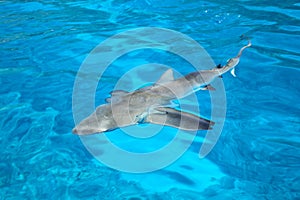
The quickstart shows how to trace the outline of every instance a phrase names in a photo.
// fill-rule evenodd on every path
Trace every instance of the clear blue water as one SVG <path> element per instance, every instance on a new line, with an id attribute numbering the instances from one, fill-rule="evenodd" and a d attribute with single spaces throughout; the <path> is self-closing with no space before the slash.
<path id="1" fill-rule="evenodd" d="M 0 127 L 0 199 L 180 199 L 300 199 L 300 70 L 300 1 L 292 0 L 279 2 L 271 1 L 215 1 L 171 0 L 165 1 L 147 0 L 124 1 L 120 0 L 101 1 L 0 1 L 0 54 Z M 148 26 L 168 28 L 188 35 L 200 43 L 210 54 L 216 63 L 223 63 L 235 54 L 242 44 L 238 37 L 244 33 L 252 39 L 253 46 L 245 52 L 237 69 L 238 78 L 234 78 L 228 74 L 223 77 L 227 99 L 227 116 L 222 134 L 216 146 L 205 159 L 198 159 L 199 141 L 195 142 L 181 158 L 167 168 L 147 174 L 130 174 L 111 169 L 95 160 L 84 147 L 79 137 L 71 133 L 74 123 L 72 113 L 72 91 L 76 73 L 84 59 L 93 48 L 106 38 L 129 29 Z M 112 88 L 118 77 L 133 67 L 124 59 L 114 64 L 117 69 L 107 76 L 107 86 L 99 93 L 106 96 Z M 147 54 L 138 58 L 143 62 L 150 59 L 160 63 L 166 60 L 179 71 L 184 71 L 186 67 L 177 60 L 160 57 Z M 96 103 L 104 103 L 102 98 Z"/>

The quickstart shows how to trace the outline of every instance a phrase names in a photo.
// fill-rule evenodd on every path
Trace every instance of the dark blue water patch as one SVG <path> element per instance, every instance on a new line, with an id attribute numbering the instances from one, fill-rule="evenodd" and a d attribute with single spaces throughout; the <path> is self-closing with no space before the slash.
<path id="1" fill-rule="evenodd" d="M 64 110 L 71 109 L 71 105 L 72 101 L 71 98 L 73 81 L 72 77 L 71 77 L 66 74 L 66 76 L 55 75 L 48 77 L 42 77 L 35 79 L 34 83 L 30 83 L 30 87 L 25 88 L 21 88 L 21 100 L 27 102 L 31 102 L 33 107 L 37 111 L 44 111 L 48 108 L 51 107 L 57 110 Z"/>
<path id="2" fill-rule="evenodd" d="M 71 152 L 76 155 L 80 158 L 81 162 L 85 163 L 86 162 L 90 162 L 93 158 L 93 157 L 84 147 L 79 137 L 75 135 L 70 134 L 67 134 L 63 135 L 57 135 L 49 137 L 49 139 L 51 143 L 52 146 L 56 148 L 65 148 L 69 150 Z"/>
<path id="3" fill-rule="evenodd" d="M 127 199 L 129 200 L 143 200 L 139 197 L 131 197 L 129 198 Z"/>
<path id="4" fill-rule="evenodd" d="M 27 117 L 22 117 L 24 118 L 19 119 L 17 122 L 16 126 L 11 132 L 9 135 L 9 138 L 15 138 L 17 137 L 19 139 L 25 135 L 31 126 L 32 125 L 32 121 L 31 118 Z"/>
<path id="5" fill-rule="evenodd" d="M 170 190 L 166 193 L 162 193 L 163 197 L 167 199 L 186 199 L 190 200 L 197 199 L 205 199 L 205 195 L 204 197 L 200 192 L 192 190 L 192 188 L 190 189 L 177 189 L 175 188 Z"/>
<path id="6" fill-rule="evenodd" d="M 194 168 L 190 166 L 184 165 L 179 166 L 181 167 L 188 170 L 193 170 Z"/>
<path id="7" fill-rule="evenodd" d="M 282 192 L 286 190 L 285 180 L 290 180 L 298 170 L 300 164 L 295 160 L 299 160 L 299 156 L 290 156 L 293 155 L 297 155 L 299 150 L 290 148 L 283 148 L 277 145 L 268 144 L 263 140 L 258 141 L 254 138 L 246 141 L 239 136 L 234 136 L 230 141 L 224 141 L 221 137 L 215 148 L 208 156 L 213 162 L 217 162 L 221 169 L 228 174 L 239 179 L 242 182 L 247 181 L 249 185 L 254 181 L 257 181 L 269 189 L 262 190 L 253 185 L 256 189 L 252 190 L 259 190 L 260 195 L 263 195 L 267 190 L 274 189 L 278 185 L 282 186 L 275 189 Z M 243 158 L 243 160 L 235 160 L 233 157 Z M 235 149 L 230 149 L 227 147 L 235 145 Z M 222 151 L 214 151 L 220 147 L 221 147 Z M 268 173 L 271 167 L 273 173 Z M 289 172 L 285 171 L 289 169 Z M 295 194 L 291 194 L 292 197 Z"/>
<path id="8" fill-rule="evenodd" d="M 42 10 L 47 11 L 52 10 L 56 10 L 56 9 L 53 5 L 45 3 L 33 2 L 25 2 L 27 3 L 21 2 L 23 3 L 17 3 L 13 4 L 7 3 L 2 3 L 3 8 L 10 10 L 11 9 L 16 9 L 22 12 L 27 12 L 32 13 L 30 12 Z"/>
<path id="9" fill-rule="evenodd" d="M 33 194 L 32 195 L 40 198 L 44 197 L 59 196 L 59 195 L 64 196 L 67 191 L 72 188 L 76 188 L 75 184 L 80 185 L 81 180 L 85 180 L 87 184 L 89 179 L 98 173 L 99 177 L 102 177 L 100 171 L 95 168 L 90 172 L 88 167 L 84 167 L 78 160 L 79 157 L 75 154 L 68 156 L 68 150 L 64 150 L 63 148 L 56 148 L 56 151 L 47 150 L 34 156 L 26 164 L 27 168 L 26 169 L 21 166 L 18 166 L 27 182 L 32 183 L 32 187 L 27 189 L 33 189 Z M 47 192 L 48 188 L 44 186 L 45 184 L 54 189 L 58 192 L 52 193 Z M 31 170 L 28 175 L 26 171 L 30 169 Z M 33 184 L 38 181 L 40 183 L 37 185 Z"/>
<path id="10" fill-rule="evenodd" d="M 52 105 L 57 104 L 56 100 L 57 100 L 54 96 L 51 98 L 44 98 L 46 97 L 42 98 L 38 98 L 38 97 L 34 99 L 33 99 L 32 103 L 34 106 L 33 108 L 38 111 L 43 111 L 47 109 L 49 107 L 54 106 Z"/>
<path id="11" fill-rule="evenodd" d="M 84 198 L 88 198 L 92 196 L 96 197 L 101 198 L 101 196 L 104 196 L 108 194 L 103 194 L 104 189 L 105 191 L 105 186 L 97 185 L 89 185 L 90 181 L 91 180 L 87 180 L 85 181 L 77 181 L 76 185 L 70 188 L 70 192 L 71 192 L 73 198 L 76 198 L 80 199 Z"/>
<path id="12" fill-rule="evenodd" d="M 206 198 L 215 198 L 220 192 L 220 186 L 218 185 L 212 185 L 214 186 L 210 186 L 210 187 L 205 189 L 202 193 L 202 195 Z"/>
<path id="13" fill-rule="evenodd" d="M 7 163 L 6 164 L 6 160 L 3 158 L 1 158 L 0 171 L 0 187 L 3 187 L 9 185 L 11 178 L 12 170 L 11 166 Z"/>
<path id="14" fill-rule="evenodd" d="M 6 119 L 5 117 L 2 123 L 2 131 L 9 130 L 10 130 L 11 127 L 15 127 L 15 123 L 16 124 L 14 120 L 14 117 L 15 119 L 17 114 L 18 114 L 18 111 L 13 111 L 7 114 L 7 113 L 2 113 L 3 117 L 4 115 L 5 114 L 6 114 Z"/>
<path id="15" fill-rule="evenodd" d="M 191 186 L 195 184 L 195 182 L 190 179 L 184 175 L 183 175 L 178 172 L 163 170 L 160 172 L 164 174 L 163 175 L 168 177 L 180 183 Z"/>
<path id="16" fill-rule="evenodd" d="M 106 70 L 104 76 L 109 77 L 109 76 L 114 77 L 117 75 L 122 75 L 140 65 L 151 63 L 158 63 L 172 68 L 180 73 L 184 75 L 195 70 L 193 66 L 185 60 L 179 56 L 172 54 L 174 53 L 164 51 L 157 49 L 143 49 L 139 50 L 135 50 L 123 55 L 115 60 Z M 143 77 L 145 82 L 154 82 L 157 80 L 148 79 L 153 77 L 151 76 L 147 76 L 142 70 L 138 72 L 139 77 Z M 151 70 L 159 78 L 161 74 L 156 74 L 162 70 L 154 70 L 158 67 L 153 65 L 153 69 L 148 68 L 149 72 Z M 177 73 L 173 74 L 178 78 Z"/>
<path id="17" fill-rule="evenodd" d="M 73 116 L 71 112 L 63 112 L 59 114 L 58 114 L 55 119 L 55 123 L 53 129 L 56 133 L 60 134 L 64 134 L 68 133 L 70 134 L 72 129 L 73 129 L 75 125 L 74 126 L 72 122 L 73 120 Z M 69 123 L 66 123 L 67 122 Z"/>
<path id="18" fill-rule="evenodd" d="M 220 181 L 220 186 L 225 189 L 234 189 L 235 187 L 235 182 L 236 180 L 234 178 L 225 176 L 226 177 L 222 177 Z"/>
<path id="19" fill-rule="evenodd" d="M 199 154 L 200 147 L 204 144 L 201 142 L 197 142 L 199 141 L 194 140 L 191 145 L 190 144 L 189 150 L 197 154 Z M 206 132 L 204 131 L 198 131 L 197 134 L 196 138 L 197 137 L 202 137 L 203 132 Z"/>

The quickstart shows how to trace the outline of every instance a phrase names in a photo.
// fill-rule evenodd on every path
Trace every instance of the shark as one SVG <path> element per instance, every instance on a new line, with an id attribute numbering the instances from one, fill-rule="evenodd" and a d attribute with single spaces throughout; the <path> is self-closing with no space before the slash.
<path id="1" fill-rule="evenodd" d="M 111 97 L 107 98 L 106 103 L 97 107 L 96 110 L 74 127 L 72 131 L 74 134 L 81 135 L 87 135 L 111 131 L 118 128 L 144 123 L 149 123 L 168 126 L 188 131 L 209 130 L 213 128 L 214 122 L 210 120 L 197 115 L 174 108 L 171 102 L 176 99 L 180 99 L 189 95 L 194 92 L 201 90 L 215 90 L 210 84 L 214 79 L 220 77 L 227 72 L 230 71 L 233 76 L 235 76 L 235 68 L 238 64 L 241 56 L 244 50 L 252 45 L 250 40 L 248 40 L 248 44 L 240 49 L 237 56 L 229 59 L 224 66 L 219 65 L 209 70 L 204 70 L 193 72 L 175 80 L 171 68 L 165 71 L 155 84 L 141 88 L 131 92 L 120 90 L 111 91 Z"/>

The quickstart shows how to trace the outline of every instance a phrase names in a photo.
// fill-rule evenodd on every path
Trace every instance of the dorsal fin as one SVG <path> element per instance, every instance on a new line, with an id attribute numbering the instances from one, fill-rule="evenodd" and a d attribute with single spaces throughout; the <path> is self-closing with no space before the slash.
<path id="1" fill-rule="evenodd" d="M 115 90 L 109 93 L 111 94 L 109 95 L 114 96 L 118 96 L 118 97 L 127 95 L 129 92 L 122 90 Z"/>
<path id="2" fill-rule="evenodd" d="M 163 74 L 160 78 L 156 83 L 156 84 L 160 84 L 165 83 L 171 81 L 173 81 L 174 80 L 173 71 L 172 69 L 168 69 L 167 71 L 163 73 Z"/>
<path id="3" fill-rule="evenodd" d="M 105 99 L 106 103 L 110 103 L 117 102 L 121 100 L 123 96 L 127 95 L 129 92 L 122 90 L 115 90 L 111 92 L 110 93 L 111 97 L 109 97 Z"/>

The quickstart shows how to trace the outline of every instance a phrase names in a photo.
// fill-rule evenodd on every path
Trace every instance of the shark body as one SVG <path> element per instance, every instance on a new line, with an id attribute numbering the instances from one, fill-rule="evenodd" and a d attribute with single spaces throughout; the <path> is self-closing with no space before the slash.
<path id="1" fill-rule="evenodd" d="M 228 60 L 226 64 L 222 67 L 220 65 L 210 70 L 204 70 L 191 73 L 181 78 L 174 80 L 172 69 L 168 69 L 154 85 L 136 90 L 132 92 L 118 90 L 111 92 L 111 98 L 106 99 L 107 103 L 99 106 L 96 109 L 92 114 L 80 122 L 72 131 L 74 134 L 83 135 L 98 133 L 100 133 L 118 128 L 141 123 L 150 123 L 170 126 L 185 130 L 205 130 L 212 129 L 214 122 L 196 115 L 178 110 L 170 107 L 170 102 L 175 99 L 180 99 L 198 90 L 211 90 L 215 89 L 209 85 L 214 79 L 231 70 L 232 75 L 234 75 L 234 68 L 239 62 L 240 57 L 244 49 L 251 46 L 250 40 L 249 44 L 241 48 L 237 56 Z"/>

